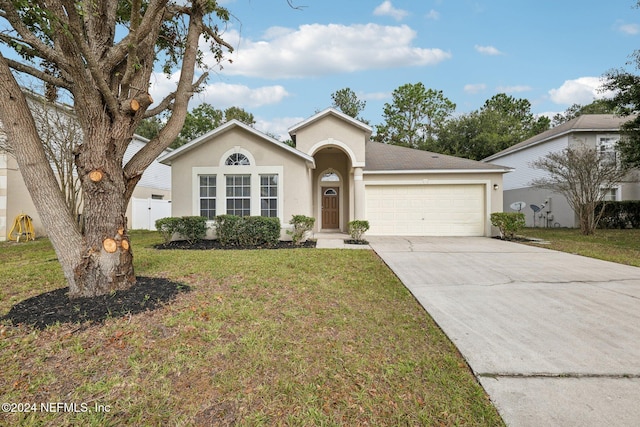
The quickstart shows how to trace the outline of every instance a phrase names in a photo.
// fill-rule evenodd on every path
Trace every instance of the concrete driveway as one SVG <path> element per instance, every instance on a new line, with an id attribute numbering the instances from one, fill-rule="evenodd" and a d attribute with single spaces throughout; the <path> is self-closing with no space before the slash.
<path id="1" fill-rule="evenodd" d="M 459 349 L 509 426 L 640 426 L 640 269 L 574 255 L 487 238 L 383 237 L 368 237 L 371 246 L 407 287 Z"/>

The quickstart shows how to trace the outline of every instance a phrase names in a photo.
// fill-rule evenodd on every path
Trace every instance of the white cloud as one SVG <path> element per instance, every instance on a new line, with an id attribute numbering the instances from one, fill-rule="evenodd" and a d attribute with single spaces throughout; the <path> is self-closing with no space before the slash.
<path id="1" fill-rule="evenodd" d="M 440 13 L 433 9 L 427 13 L 426 18 L 432 20 L 438 20 L 440 17 Z"/>
<path id="2" fill-rule="evenodd" d="M 289 128 L 305 119 L 304 117 L 284 117 L 268 120 L 258 117 L 256 119 L 255 128 L 264 133 L 275 135 L 281 142 L 292 138 L 288 133 Z"/>
<path id="3" fill-rule="evenodd" d="M 524 85 L 517 85 L 513 86 L 500 86 L 496 88 L 497 91 L 501 93 L 508 93 L 506 94 L 512 93 L 527 92 L 532 90 L 532 87 Z"/>
<path id="4" fill-rule="evenodd" d="M 493 46 L 485 46 L 475 45 L 475 50 L 480 53 L 484 55 L 488 55 L 492 56 L 503 55 L 503 53 Z"/>
<path id="5" fill-rule="evenodd" d="M 612 92 L 601 93 L 599 89 L 603 83 L 600 77 L 580 77 L 580 78 L 565 81 L 559 88 L 549 90 L 550 99 L 557 104 L 571 105 L 575 103 L 583 105 L 591 103 L 595 99 L 607 98 L 613 96 Z"/>
<path id="6" fill-rule="evenodd" d="M 629 24 L 621 23 L 623 22 L 619 22 L 616 24 L 616 28 L 618 31 L 628 35 L 636 35 L 640 33 L 640 25 L 633 23 Z"/>
<path id="7" fill-rule="evenodd" d="M 297 78 L 351 72 L 370 69 L 383 69 L 400 67 L 434 65 L 451 57 L 451 54 L 440 49 L 414 47 L 411 43 L 416 37 L 416 32 L 406 25 L 396 26 L 383 26 L 375 24 L 356 25 L 322 24 L 301 25 L 297 30 L 278 27 L 270 28 L 261 40 L 255 41 L 244 39 L 239 42 L 238 47 L 230 57 L 233 62 L 225 65 L 221 73 L 273 79 L 278 78 Z M 227 40 L 240 40 L 237 33 L 233 34 L 226 34 Z M 210 55 L 206 60 L 213 66 L 213 61 Z"/>
<path id="8" fill-rule="evenodd" d="M 284 99 L 290 95 L 285 88 L 279 85 L 267 86 L 252 88 L 244 85 L 215 82 L 205 86 L 201 92 L 195 94 L 190 104 L 191 108 L 205 102 L 210 104 L 216 108 L 222 109 L 234 106 L 247 109 L 252 108 L 280 103 Z M 160 101 L 176 88 L 176 83 L 179 76 L 178 72 L 168 79 L 163 73 L 155 73 L 152 79 L 152 84 L 150 90 L 150 94 L 156 102 Z"/>
<path id="9" fill-rule="evenodd" d="M 486 88 L 486 84 L 482 83 L 478 84 L 466 84 L 464 87 L 464 92 L 472 94 L 476 94 L 485 90 Z"/>
<path id="10" fill-rule="evenodd" d="M 400 21 L 408 15 L 408 12 L 404 10 L 395 8 L 389 0 L 386 0 L 378 6 L 375 9 L 373 13 L 377 16 L 392 16 L 395 20 Z"/>

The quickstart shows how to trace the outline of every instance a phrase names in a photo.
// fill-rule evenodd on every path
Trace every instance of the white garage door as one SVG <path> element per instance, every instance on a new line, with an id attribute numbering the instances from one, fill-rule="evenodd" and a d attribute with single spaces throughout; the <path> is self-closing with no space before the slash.
<path id="1" fill-rule="evenodd" d="M 366 217 L 370 224 L 369 235 L 444 236 L 483 236 L 485 224 L 485 185 L 407 185 L 399 186 L 373 185 L 366 187 Z"/>

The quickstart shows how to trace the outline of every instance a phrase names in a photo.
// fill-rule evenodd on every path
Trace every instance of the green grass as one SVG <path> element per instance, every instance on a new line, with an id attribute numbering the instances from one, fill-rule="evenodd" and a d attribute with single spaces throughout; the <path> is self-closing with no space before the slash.
<path id="1" fill-rule="evenodd" d="M 598 229 L 594 235 L 588 236 L 582 235 L 578 229 L 554 228 L 527 228 L 519 234 L 530 237 L 542 239 L 550 243 L 541 246 L 560 251 L 572 253 L 594 258 L 640 267 L 640 229 L 626 230 L 610 230 Z"/>
<path id="2" fill-rule="evenodd" d="M 137 275 L 167 277 L 192 287 L 162 308 L 77 329 L 78 325 L 59 325 L 40 331 L 0 323 L 0 392 L 3 402 L 73 402 L 108 408 L 110 412 L 0 414 L 0 425 L 215 425 L 236 424 L 241 426 L 438 425 L 500 426 L 504 424 L 454 346 L 382 261 L 372 251 L 304 249 L 240 251 L 162 251 L 151 248 L 162 239 L 153 232 L 134 232 L 132 237 Z M 20 244 L 0 243 L 0 316 L 24 298 L 65 286 L 51 247 L 46 240 Z"/>

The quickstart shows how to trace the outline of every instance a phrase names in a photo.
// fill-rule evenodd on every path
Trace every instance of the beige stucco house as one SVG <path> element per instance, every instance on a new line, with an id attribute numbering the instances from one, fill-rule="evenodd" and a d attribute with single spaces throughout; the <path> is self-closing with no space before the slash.
<path id="1" fill-rule="evenodd" d="M 158 162 L 172 166 L 172 216 L 202 215 L 210 219 L 223 214 L 272 216 L 280 219 L 284 231 L 293 215 L 304 215 L 316 218 L 315 231 L 346 231 L 348 222 L 355 219 L 368 220 L 370 225 L 369 235 L 486 236 L 491 236 L 490 213 L 502 210 L 502 175 L 510 169 L 501 166 L 369 141 L 372 131 L 369 126 L 334 109 L 327 109 L 289 128 L 289 133 L 295 144 L 295 148 L 278 141 L 238 121 L 231 121 L 160 158 Z"/>

